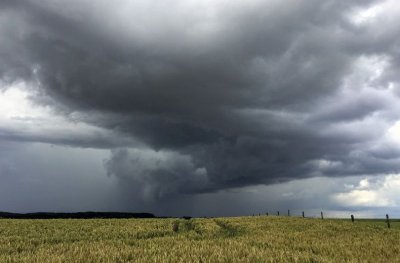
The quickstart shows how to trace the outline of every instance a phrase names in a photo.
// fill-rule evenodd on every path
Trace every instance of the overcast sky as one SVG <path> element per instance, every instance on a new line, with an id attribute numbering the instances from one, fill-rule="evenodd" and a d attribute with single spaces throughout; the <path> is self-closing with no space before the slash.
<path id="1" fill-rule="evenodd" d="M 21 212 L 40 211 L 119 211 L 152 212 L 158 215 L 242 215 L 291 210 L 299 215 L 303 210 L 314 217 L 322 210 L 332 216 L 383 216 L 387 213 L 400 217 L 400 56 L 400 5 L 397 0 L 245 0 L 170 0 L 166 1 L 146 0 L 1 0 L 0 9 L 0 210 Z"/>

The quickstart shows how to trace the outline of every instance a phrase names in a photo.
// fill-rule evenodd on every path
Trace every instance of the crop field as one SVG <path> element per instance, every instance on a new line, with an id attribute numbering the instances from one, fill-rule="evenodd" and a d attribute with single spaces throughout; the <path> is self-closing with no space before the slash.
<path id="1" fill-rule="evenodd" d="M 195 219 L 84 219 L 25 220 L 0 219 L 0 262 L 174 262 L 400 262 L 400 221 L 392 221 L 392 226 L 389 230 L 384 221 L 372 220 L 360 220 L 353 223 L 349 220 L 296 218 L 294 217 L 256 216 L 250 217 Z"/>

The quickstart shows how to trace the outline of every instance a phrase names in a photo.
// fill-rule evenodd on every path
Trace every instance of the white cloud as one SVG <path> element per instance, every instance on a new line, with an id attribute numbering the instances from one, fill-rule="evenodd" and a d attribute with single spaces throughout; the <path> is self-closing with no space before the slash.
<path id="1" fill-rule="evenodd" d="M 0 121 L 3 122 L 7 121 L 12 122 L 28 122 L 34 120 L 40 120 L 46 118 L 52 117 L 51 111 L 48 106 L 41 106 L 35 105 L 28 99 L 34 94 L 34 90 L 28 88 L 26 83 L 20 82 L 21 83 L 16 83 L 10 86 L 0 88 L 4 88 L 4 90 L 0 89 Z"/>
<path id="2" fill-rule="evenodd" d="M 400 121 L 397 121 L 395 124 L 388 129 L 386 135 L 387 139 L 400 145 Z"/>
<path id="3" fill-rule="evenodd" d="M 30 87 L 27 83 L 22 82 L 6 87 L 0 87 L 0 137 L 7 140 L 12 139 L 56 143 L 63 143 L 68 142 L 73 145 L 73 141 L 86 142 L 102 142 L 112 144 L 134 144 L 133 139 L 129 139 L 121 135 L 117 137 L 112 131 L 92 125 L 80 120 L 83 117 L 78 113 L 74 112 L 68 115 L 63 115 L 55 111 L 51 106 L 36 104 L 31 99 L 37 96 L 35 88 Z"/>
<path id="4" fill-rule="evenodd" d="M 376 191 L 372 190 L 353 190 L 353 191 L 346 193 L 341 193 L 337 194 L 334 196 L 335 200 L 343 205 L 348 206 L 358 206 L 377 207 L 381 207 L 390 206 L 394 204 L 387 199 L 388 198 L 383 198 L 379 196 L 379 195 Z"/>
<path id="5" fill-rule="evenodd" d="M 364 179 L 362 179 L 359 184 L 359 187 L 357 188 L 362 189 L 368 189 L 370 187 L 370 183 L 368 179 L 366 178 Z"/>
<path id="6" fill-rule="evenodd" d="M 386 1 L 384 4 L 380 3 L 381 4 L 374 5 L 364 9 L 359 9 L 353 12 L 349 17 L 350 21 L 356 25 L 360 25 L 365 24 L 371 22 L 375 19 L 385 11 L 385 6 L 386 4 L 391 1 Z"/>
<path id="7" fill-rule="evenodd" d="M 398 19 L 398 14 L 400 10 L 400 6 L 398 0 L 388 0 L 384 1 L 380 1 L 376 4 L 370 6 L 366 8 L 358 8 L 352 11 L 348 16 L 349 21 L 353 24 L 357 26 L 369 26 L 379 24 L 383 21 L 392 21 Z"/>
<path id="8" fill-rule="evenodd" d="M 338 204 L 342 206 L 349 207 L 394 207 L 400 205 L 400 197 L 397 195 L 400 191 L 400 174 L 392 174 L 383 176 L 376 180 L 372 180 L 372 178 L 365 178 L 360 181 L 358 186 L 353 188 L 345 187 L 345 189 L 349 191 L 337 193 L 332 195 L 332 199 Z"/>

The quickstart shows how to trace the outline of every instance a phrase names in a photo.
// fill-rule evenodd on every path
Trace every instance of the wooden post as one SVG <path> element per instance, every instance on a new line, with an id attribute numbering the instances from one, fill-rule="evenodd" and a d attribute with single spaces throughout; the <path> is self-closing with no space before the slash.
<path id="1" fill-rule="evenodd" d="M 351 220 L 354 224 L 354 215 L 351 215 Z"/>
<path id="2" fill-rule="evenodd" d="M 304 210 L 302 213 L 302 216 L 304 219 L 305 215 Z"/>
<path id="3" fill-rule="evenodd" d="M 279 211 L 277 211 L 277 216 L 279 216 Z"/>
<path id="4" fill-rule="evenodd" d="M 386 220 L 388 228 L 390 229 L 390 225 L 389 216 L 390 215 L 386 214 Z"/>
<path id="5" fill-rule="evenodd" d="M 266 215 L 267 216 L 270 214 L 267 212 Z"/>
<path id="6" fill-rule="evenodd" d="M 288 210 L 288 215 L 290 218 L 290 210 Z"/>
<path id="7" fill-rule="evenodd" d="M 324 216 L 322 210 L 321 213 L 321 219 L 324 219 Z"/>

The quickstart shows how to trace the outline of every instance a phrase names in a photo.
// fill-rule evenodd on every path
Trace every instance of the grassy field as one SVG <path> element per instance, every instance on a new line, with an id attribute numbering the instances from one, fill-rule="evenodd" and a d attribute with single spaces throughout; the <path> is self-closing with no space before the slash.
<path id="1" fill-rule="evenodd" d="M 251 217 L 201 219 L 131 219 L 59 220 L 18 220 L 0 219 L 0 262 L 202 262 L 400 262 L 400 221 L 392 222 L 392 228 L 388 230 L 384 221 L 364 220 L 353 223 L 349 220 L 317 219 L 307 219 L 290 217 L 258 216 Z"/>

